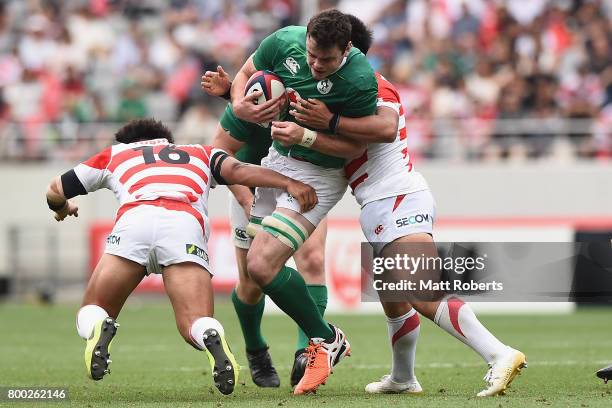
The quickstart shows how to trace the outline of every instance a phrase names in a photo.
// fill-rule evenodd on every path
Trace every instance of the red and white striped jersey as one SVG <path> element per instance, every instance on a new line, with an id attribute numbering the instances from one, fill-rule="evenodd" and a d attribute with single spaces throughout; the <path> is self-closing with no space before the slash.
<path id="1" fill-rule="evenodd" d="M 391 143 L 373 143 L 368 145 L 364 154 L 348 163 L 345 167 L 345 173 L 353 193 L 359 205 L 363 207 L 367 203 L 381 199 L 428 189 L 428 185 L 422 175 L 414 170 L 409 156 L 406 137 L 407 136 L 404 110 L 397 91 L 394 86 L 376 71 L 376 76 L 378 84 L 378 97 L 377 106 L 391 108 L 399 114 L 398 129 L 396 139 Z"/>
<path id="2" fill-rule="evenodd" d="M 113 191 L 120 204 L 116 217 L 116 221 L 128 210 L 142 204 L 158 205 L 171 210 L 184 211 L 193 215 L 200 223 L 206 236 L 209 232 L 207 210 L 207 203 L 210 186 L 213 182 L 210 167 L 210 158 L 218 149 L 202 145 L 173 145 L 165 139 L 156 139 L 124 144 L 118 144 L 109 147 L 76 166 L 74 170 L 79 180 L 88 193 L 99 189 L 106 188 Z"/>

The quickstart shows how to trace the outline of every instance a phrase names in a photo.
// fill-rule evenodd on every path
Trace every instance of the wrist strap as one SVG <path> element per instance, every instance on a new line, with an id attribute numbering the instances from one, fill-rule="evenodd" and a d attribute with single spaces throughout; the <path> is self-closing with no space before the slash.
<path id="1" fill-rule="evenodd" d="M 339 123 L 340 115 L 339 113 L 334 113 L 332 117 L 329 122 L 328 127 L 329 125 L 329 130 L 334 134 L 336 134 Z"/>
<path id="2" fill-rule="evenodd" d="M 58 212 L 62 210 L 67 206 L 68 202 L 67 199 L 63 204 L 59 205 L 54 203 L 49 200 L 49 198 L 47 198 L 47 202 L 49 209 L 55 212 Z"/>
<path id="3" fill-rule="evenodd" d="M 300 143 L 298 144 L 300 145 L 308 148 L 312 146 L 312 145 L 315 141 L 317 137 L 317 133 L 309 129 L 304 129 L 304 134 Z"/>

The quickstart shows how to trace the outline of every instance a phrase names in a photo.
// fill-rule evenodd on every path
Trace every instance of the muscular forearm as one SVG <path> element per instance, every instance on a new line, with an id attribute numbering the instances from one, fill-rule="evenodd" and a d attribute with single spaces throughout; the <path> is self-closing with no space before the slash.
<path id="1" fill-rule="evenodd" d="M 265 187 L 276 188 L 286 190 L 290 180 L 289 178 L 269 169 L 236 161 L 237 162 L 231 164 L 232 168 L 228 170 L 229 176 L 224 176 L 225 180 L 230 184 L 238 184 L 249 187 Z"/>
<path id="2" fill-rule="evenodd" d="M 317 133 L 317 137 L 310 148 L 321 153 L 344 158 L 348 158 L 348 159 L 356 157 L 362 154 L 366 146 L 366 144 L 359 141 L 350 139 L 341 135 L 332 136 L 325 134 Z"/>
<path id="3" fill-rule="evenodd" d="M 58 176 L 51 180 L 46 193 L 47 202 L 49 209 L 53 211 L 55 220 L 60 221 L 64 220 L 68 216 L 78 217 L 78 206 L 67 199 L 66 194 L 70 197 L 70 192 L 65 192 L 62 183 L 62 177 Z"/>
<path id="4" fill-rule="evenodd" d="M 386 107 L 379 107 L 376 115 L 356 118 L 352 118 L 341 116 L 336 132 L 348 138 L 366 143 L 389 143 L 394 141 L 397 135 L 399 116 L 393 109 Z"/>
<path id="5" fill-rule="evenodd" d="M 56 207 L 62 207 L 66 204 L 67 200 L 64 195 L 61 183 L 61 179 L 59 177 L 55 177 L 50 183 L 47 190 L 46 195 L 47 201 L 51 206 Z"/>
<path id="6" fill-rule="evenodd" d="M 234 196 L 240 205 L 245 205 L 252 202 L 253 195 L 250 189 L 244 185 L 236 184 L 227 186 Z"/>

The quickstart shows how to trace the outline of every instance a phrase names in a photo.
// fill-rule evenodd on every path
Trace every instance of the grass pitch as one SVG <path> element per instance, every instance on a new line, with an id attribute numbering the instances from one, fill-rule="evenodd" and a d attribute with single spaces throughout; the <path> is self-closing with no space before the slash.
<path id="1" fill-rule="evenodd" d="M 483 316 L 482 321 L 503 341 L 525 352 L 530 366 L 515 381 L 506 396 L 489 399 L 479 399 L 474 396 L 484 385 L 485 365 L 475 353 L 423 318 L 417 354 L 417 375 L 425 391 L 421 396 L 397 395 L 368 395 L 362 390 L 367 383 L 377 379 L 389 371 L 390 355 L 384 318 L 377 315 L 330 316 L 329 320 L 343 328 L 352 344 L 353 356 L 343 361 L 317 395 L 295 397 L 290 393 L 288 376 L 293 356 L 296 333 L 293 323 L 284 316 L 265 316 L 264 332 L 281 379 L 281 389 L 259 389 L 251 381 L 246 367 L 233 395 L 225 398 L 214 389 L 206 357 L 185 344 L 176 330 L 170 305 L 167 301 L 144 301 L 136 299 L 129 302 L 119 319 L 121 326 L 112 348 L 112 373 L 100 382 L 93 382 L 86 377 L 83 359 L 84 342 L 77 336 L 74 323 L 77 306 L 41 306 L 0 304 L 0 386 L 65 387 L 69 389 L 70 402 L 48 403 L 18 402 L 15 406 L 137 407 L 195 406 L 214 407 L 366 407 L 395 406 L 418 407 L 612 407 L 612 384 L 605 385 L 593 375 L 596 369 L 612 361 L 612 309 L 581 310 L 571 315 L 549 316 Z M 228 300 L 218 299 L 216 316 L 225 326 L 227 337 L 240 363 L 247 366 L 238 321 Z M 0 406 L 11 405 L 7 400 L 0 400 Z"/>

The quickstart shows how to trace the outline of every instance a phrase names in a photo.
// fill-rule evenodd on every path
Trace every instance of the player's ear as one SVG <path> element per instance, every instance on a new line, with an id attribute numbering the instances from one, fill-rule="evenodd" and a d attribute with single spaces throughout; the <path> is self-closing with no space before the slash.
<path id="1" fill-rule="evenodd" d="M 350 50 L 353 46 L 352 41 L 349 40 L 349 41 L 344 51 L 343 56 L 344 57 L 346 57 L 350 51 Z"/>

